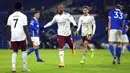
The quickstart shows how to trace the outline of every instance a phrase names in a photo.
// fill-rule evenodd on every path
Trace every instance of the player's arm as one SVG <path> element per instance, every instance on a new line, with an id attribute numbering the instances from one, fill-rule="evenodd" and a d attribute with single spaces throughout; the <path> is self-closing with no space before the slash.
<path id="1" fill-rule="evenodd" d="M 25 18 L 23 20 L 23 28 L 25 35 L 26 33 L 27 40 L 31 48 L 32 46 L 33 48 L 33 43 L 30 37 L 28 29 L 27 21 L 27 17 L 25 15 Z"/>
<path id="2" fill-rule="evenodd" d="M 81 18 L 79 18 L 78 25 L 77 31 L 78 33 L 81 27 L 81 23 L 82 24 L 81 22 Z"/>
<path id="3" fill-rule="evenodd" d="M 56 22 L 56 18 L 55 17 L 57 16 L 54 16 L 52 20 L 53 21 L 51 21 L 44 26 L 44 28 L 46 28 L 50 26 Z"/>
<path id="4" fill-rule="evenodd" d="M 73 24 L 75 29 L 77 29 L 77 25 L 72 15 L 68 14 L 68 18 L 71 23 Z"/>
<path id="5" fill-rule="evenodd" d="M 6 48 L 9 48 L 9 46 L 8 42 L 11 31 L 11 29 L 10 18 L 8 18 L 6 29 Z"/>
<path id="6" fill-rule="evenodd" d="M 111 11 L 109 12 L 108 21 L 108 39 L 109 37 L 111 25 Z"/>
<path id="7" fill-rule="evenodd" d="M 93 26 L 93 30 L 92 35 L 94 35 L 96 30 L 96 26 L 94 17 L 93 16 L 91 22 Z"/>

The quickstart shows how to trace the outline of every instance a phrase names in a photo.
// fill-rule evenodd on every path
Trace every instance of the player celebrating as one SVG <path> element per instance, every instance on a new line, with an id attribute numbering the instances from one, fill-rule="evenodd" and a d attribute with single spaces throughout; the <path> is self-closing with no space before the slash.
<path id="1" fill-rule="evenodd" d="M 128 19 L 128 15 L 129 14 L 125 13 L 125 17 L 124 28 L 122 32 L 122 42 L 123 48 L 122 53 L 123 55 L 126 49 L 126 46 L 128 46 L 129 41 L 126 33 L 129 27 L 128 26 L 128 25 L 130 21 Z"/>
<path id="2" fill-rule="evenodd" d="M 115 9 L 110 11 L 109 14 L 108 19 L 109 17 L 108 26 L 108 34 L 109 48 L 111 53 L 114 59 L 113 62 L 114 65 L 116 62 L 116 58 L 119 65 L 120 63 L 121 49 L 122 45 L 121 47 L 122 37 L 122 30 L 124 27 L 124 14 L 121 12 L 122 6 L 118 4 L 115 6 Z M 113 44 L 116 43 L 116 56 L 114 53 L 114 49 Z"/>
<path id="3" fill-rule="evenodd" d="M 43 27 L 46 28 L 50 26 L 54 23 L 57 22 L 58 26 L 58 34 L 57 39 L 59 47 L 59 53 L 61 64 L 59 64 L 59 67 L 64 67 L 64 51 L 63 47 L 65 42 L 68 43 L 69 46 L 72 50 L 72 55 L 74 55 L 74 51 L 73 42 L 71 36 L 71 34 L 70 23 L 71 21 L 76 28 L 76 21 L 75 23 L 74 19 L 69 13 L 65 12 L 64 11 L 63 5 L 61 4 L 59 4 L 58 7 L 58 14 L 55 15 L 51 22 L 50 22 Z"/>
<path id="4" fill-rule="evenodd" d="M 29 35 L 27 24 L 27 19 L 26 15 L 21 12 L 23 8 L 22 4 L 21 2 L 17 2 L 15 5 L 15 7 L 16 11 L 12 14 L 9 16 L 7 23 L 6 38 L 6 43 L 8 48 L 8 41 L 10 34 L 11 31 L 11 45 L 14 52 L 13 51 L 12 58 L 12 72 L 16 72 L 16 60 L 18 52 L 18 48 L 20 48 L 22 51 L 23 67 L 23 71 L 31 71 L 29 70 L 28 70 L 26 64 L 27 64 L 27 60 L 26 45 L 26 36 L 27 38 L 27 39 L 31 46 L 33 46 L 33 44 Z"/>
<path id="5" fill-rule="evenodd" d="M 95 21 L 94 17 L 88 14 L 89 10 L 89 7 L 88 6 L 84 6 L 83 9 L 83 13 L 82 17 L 81 15 L 79 19 L 77 33 L 78 33 L 82 25 L 81 33 L 82 31 L 82 38 L 84 47 L 84 51 L 82 59 L 80 62 L 82 64 L 84 64 L 86 59 L 86 55 L 88 50 L 89 44 L 88 46 L 89 42 L 95 33 L 96 28 Z M 93 27 L 93 28 L 92 29 L 92 27 Z"/>
<path id="6" fill-rule="evenodd" d="M 37 62 L 44 62 L 44 60 L 40 59 L 39 54 L 38 48 L 40 44 L 39 37 L 39 24 L 38 20 L 40 16 L 40 12 L 36 11 L 34 14 L 34 17 L 33 17 L 29 26 L 30 30 L 30 35 L 34 45 L 34 47 L 30 48 L 27 54 L 28 55 L 34 51 L 35 49 L 35 54 L 37 58 Z"/>

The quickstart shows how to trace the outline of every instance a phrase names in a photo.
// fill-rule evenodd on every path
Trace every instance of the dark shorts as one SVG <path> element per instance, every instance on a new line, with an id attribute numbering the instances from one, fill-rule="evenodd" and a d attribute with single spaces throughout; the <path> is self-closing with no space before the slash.
<path id="1" fill-rule="evenodd" d="M 91 42 L 90 41 L 87 37 L 88 36 L 82 36 L 82 40 L 84 44 L 85 41 Z"/>
<path id="2" fill-rule="evenodd" d="M 22 41 L 17 41 L 11 42 L 11 48 L 12 48 L 14 52 L 18 52 L 18 49 L 21 49 L 21 51 L 26 51 L 26 45 L 27 47 L 26 42 L 26 40 Z"/>
<path id="3" fill-rule="evenodd" d="M 57 39 L 59 48 L 63 48 L 65 43 L 66 42 L 72 50 L 73 48 L 73 43 L 71 35 L 67 36 L 63 36 L 57 35 Z"/>

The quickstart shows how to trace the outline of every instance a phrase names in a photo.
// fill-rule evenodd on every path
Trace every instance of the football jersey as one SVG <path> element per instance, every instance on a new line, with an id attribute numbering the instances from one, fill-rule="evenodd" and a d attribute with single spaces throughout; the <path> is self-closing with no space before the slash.
<path id="1" fill-rule="evenodd" d="M 52 21 L 48 23 L 43 27 L 45 28 L 50 26 L 54 23 L 57 22 L 58 26 L 58 27 L 57 31 L 58 35 L 65 36 L 69 36 L 71 34 L 70 23 L 70 22 L 73 23 L 74 26 L 76 26 L 76 22 L 75 22 L 73 17 L 71 16 L 73 15 L 68 14 L 70 13 L 65 12 L 64 11 L 62 15 L 56 14 L 52 20 Z"/>
<path id="2" fill-rule="evenodd" d="M 110 29 L 113 29 L 122 30 L 122 24 L 124 19 L 124 15 L 123 12 L 122 12 L 118 9 L 113 9 L 115 10 L 112 10 L 109 12 L 109 16 L 108 17 L 110 18 L 111 24 L 110 22 L 111 26 L 110 24 Z"/>
<path id="3" fill-rule="evenodd" d="M 23 26 L 26 26 L 27 24 L 27 16 L 21 12 L 19 11 L 17 11 L 13 13 L 9 16 L 7 23 L 8 26 L 11 26 L 11 41 L 22 41 L 26 39 L 26 37 Z"/>
<path id="4" fill-rule="evenodd" d="M 94 17 L 88 14 L 87 16 L 81 15 L 83 16 L 80 16 L 78 24 L 78 28 L 77 31 L 81 30 L 79 29 L 81 28 L 82 36 L 85 36 L 89 34 L 95 34 L 96 24 L 95 26 L 95 21 Z M 83 27 L 81 27 L 81 26 L 82 26 Z M 93 28 L 92 29 L 92 27 L 93 27 Z"/>
<path id="5" fill-rule="evenodd" d="M 34 17 L 34 19 L 33 17 L 30 23 L 29 28 L 30 37 L 39 37 L 39 24 L 38 20 Z"/>
<path id="6" fill-rule="evenodd" d="M 124 28 L 122 32 L 123 35 L 126 34 L 127 31 L 126 30 L 127 25 L 128 27 L 129 21 L 130 20 L 125 20 L 124 23 Z"/>

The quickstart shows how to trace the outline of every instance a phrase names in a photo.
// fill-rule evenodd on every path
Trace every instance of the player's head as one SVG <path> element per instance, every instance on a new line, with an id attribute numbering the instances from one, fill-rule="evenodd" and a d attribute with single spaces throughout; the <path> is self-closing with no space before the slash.
<path id="1" fill-rule="evenodd" d="M 89 11 L 89 7 L 87 6 L 83 6 L 83 14 L 86 16 L 87 15 Z"/>
<path id="2" fill-rule="evenodd" d="M 123 10 L 122 5 L 118 4 L 114 7 L 117 9 L 118 9 L 122 10 L 122 8 Z"/>
<path id="3" fill-rule="evenodd" d="M 34 17 L 37 19 L 39 19 L 40 15 L 40 12 L 39 11 L 35 11 L 34 13 Z"/>
<path id="4" fill-rule="evenodd" d="M 58 13 L 61 14 L 63 13 L 64 9 L 63 5 L 61 4 L 59 4 L 58 7 Z"/>
<path id="5" fill-rule="evenodd" d="M 128 14 L 126 12 L 124 13 L 126 20 L 128 18 Z"/>
<path id="6" fill-rule="evenodd" d="M 22 2 L 16 2 L 15 4 L 15 8 L 17 11 L 21 11 L 23 9 L 23 5 Z"/>

